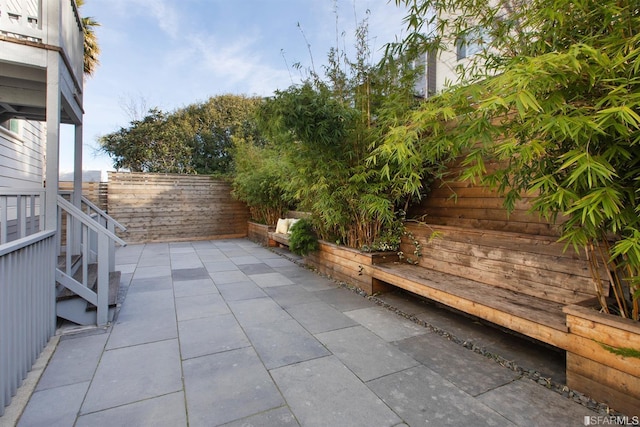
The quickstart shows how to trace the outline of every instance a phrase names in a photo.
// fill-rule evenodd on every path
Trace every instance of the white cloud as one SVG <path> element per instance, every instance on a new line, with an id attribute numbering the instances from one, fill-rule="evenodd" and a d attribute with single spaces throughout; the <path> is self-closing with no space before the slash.
<path id="1" fill-rule="evenodd" d="M 118 12 L 122 15 L 129 15 L 134 14 L 138 16 L 150 16 L 155 19 L 158 27 L 166 34 L 173 39 L 177 38 L 180 33 L 181 14 L 180 9 L 175 7 L 181 3 L 169 0 L 109 0 Z"/>

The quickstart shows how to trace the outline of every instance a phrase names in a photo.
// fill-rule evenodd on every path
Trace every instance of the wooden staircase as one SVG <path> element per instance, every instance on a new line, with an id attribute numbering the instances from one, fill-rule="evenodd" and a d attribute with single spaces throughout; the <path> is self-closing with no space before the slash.
<path id="1" fill-rule="evenodd" d="M 115 270 L 115 244 L 126 246 L 125 242 L 114 233 L 116 228 L 125 231 L 124 227 L 91 202 L 82 197 L 82 210 L 72 204 L 61 195 L 58 195 L 58 208 L 59 234 L 58 252 L 59 256 L 56 268 L 56 311 L 58 317 L 82 325 L 104 326 L 113 320 L 114 309 L 117 302 L 121 273 Z"/>
<path id="2" fill-rule="evenodd" d="M 97 307 L 58 283 L 56 285 L 57 296 L 56 299 L 56 311 L 58 317 L 70 321 L 79 325 L 95 325 Z M 121 275 L 121 271 L 114 271 L 109 273 L 109 284 L 108 301 L 109 311 L 108 320 L 112 322 L 115 309 L 117 304 L 120 285 Z M 97 263 L 92 263 L 87 265 L 87 287 L 94 292 L 97 292 L 97 287 L 98 267 Z M 78 255 L 72 257 L 72 277 L 79 282 L 83 282 L 82 260 L 82 256 Z M 65 255 L 59 257 L 58 262 L 58 268 L 65 272 Z"/>

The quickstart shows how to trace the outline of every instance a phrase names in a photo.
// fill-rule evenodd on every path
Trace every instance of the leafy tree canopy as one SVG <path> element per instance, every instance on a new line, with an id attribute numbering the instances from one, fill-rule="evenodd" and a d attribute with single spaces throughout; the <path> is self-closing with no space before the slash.
<path id="1" fill-rule="evenodd" d="M 260 99 L 234 95 L 223 95 L 211 98 L 206 102 L 193 104 L 172 113 L 165 113 L 158 109 L 150 109 L 146 117 L 140 120 L 132 120 L 128 128 L 122 128 L 116 132 L 100 137 L 99 142 L 102 150 L 111 156 L 115 168 L 143 172 L 217 174 L 228 175 L 233 171 L 232 138 L 241 138 L 261 141 L 253 117 L 256 109 L 260 103 Z"/>

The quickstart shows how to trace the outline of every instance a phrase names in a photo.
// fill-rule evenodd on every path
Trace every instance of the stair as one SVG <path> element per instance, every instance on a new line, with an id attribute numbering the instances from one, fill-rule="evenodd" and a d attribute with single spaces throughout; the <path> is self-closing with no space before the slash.
<path id="1" fill-rule="evenodd" d="M 56 301 L 56 313 L 58 317 L 80 325 L 96 325 L 96 306 L 92 304 L 60 285 Z M 117 302 L 121 277 L 121 272 L 116 271 L 109 274 L 109 291 L 108 295 L 109 315 L 108 320 L 112 322 Z M 96 291 L 97 283 L 97 272 L 98 268 L 97 264 L 88 264 L 88 280 L 91 290 Z M 82 281 L 82 269 L 76 266 L 73 277 L 80 282 Z M 80 260 L 75 260 L 74 265 L 81 265 Z M 62 266 L 58 267 L 64 270 L 64 260 Z"/>

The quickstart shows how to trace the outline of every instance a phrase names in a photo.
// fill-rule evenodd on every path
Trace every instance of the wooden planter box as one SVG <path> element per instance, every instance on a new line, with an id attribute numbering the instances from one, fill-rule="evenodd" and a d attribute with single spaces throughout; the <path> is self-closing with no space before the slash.
<path id="1" fill-rule="evenodd" d="M 272 232 L 275 230 L 275 226 L 271 226 L 248 221 L 248 230 L 247 237 L 251 240 L 264 246 L 268 246 L 269 238 L 267 233 Z"/>
<path id="2" fill-rule="evenodd" d="M 305 257 L 306 263 L 314 267 L 321 273 L 331 277 L 362 289 L 369 295 L 387 290 L 389 286 L 376 281 L 372 278 L 371 271 L 371 265 L 398 260 L 397 254 L 393 252 L 383 252 L 365 253 L 358 250 L 334 244 L 324 241 L 319 241 L 320 247 L 318 251 Z"/>
<path id="3" fill-rule="evenodd" d="M 600 343 L 615 348 L 632 348 L 640 351 L 640 322 L 625 319 L 612 315 L 601 313 L 594 309 L 598 305 L 594 299 L 580 304 L 567 306 L 564 310 L 569 330 L 567 352 L 567 386 L 588 395 L 596 400 L 607 404 L 612 408 L 628 416 L 640 416 L 640 359 L 617 355 L 605 349 Z"/>

